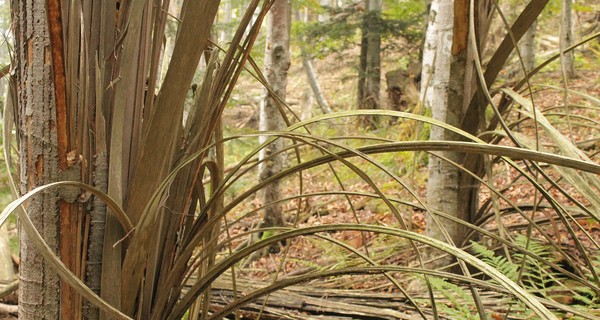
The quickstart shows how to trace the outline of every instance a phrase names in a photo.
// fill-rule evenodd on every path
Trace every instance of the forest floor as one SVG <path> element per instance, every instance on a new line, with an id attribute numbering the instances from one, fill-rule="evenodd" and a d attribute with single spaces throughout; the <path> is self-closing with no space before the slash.
<path id="1" fill-rule="evenodd" d="M 393 225 L 399 223 L 393 214 L 378 204 L 360 197 L 351 198 L 352 206 L 346 201 L 337 201 L 326 195 L 305 201 L 298 226 L 337 223 L 355 223 L 360 216 L 360 223 L 378 223 L 384 225 Z M 319 75 L 320 84 L 334 111 L 350 110 L 354 108 L 356 77 L 351 76 L 355 71 L 351 60 L 334 62 L 337 58 L 357 56 L 350 53 L 315 62 Z M 237 97 L 238 100 L 253 101 L 249 104 L 237 105 L 225 111 L 225 125 L 235 132 L 235 127 L 246 127 L 251 130 L 256 129 L 253 118 L 258 112 L 259 99 L 263 94 L 261 89 L 242 82 L 240 92 L 244 92 L 245 97 Z M 563 80 L 560 71 L 551 71 L 538 74 L 531 80 L 535 84 L 534 101 L 537 107 L 544 110 L 563 104 L 565 98 L 563 92 L 546 86 L 561 86 Z M 297 115 L 301 113 L 301 103 L 308 87 L 301 65 L 298 60 L 290 69 L 288 84 L 288 102 Z M 570 135 L 568 125 L 564 122 L 557 128 L 577 144 L 581 145 L 589 154 L 593 155 L 600 150 L 600 142 L 597 128 L 576 126 Z M 568 89 L 595 97 L 600 96 L 600 71 L 588 68 L 578 71 L 578 76 L 568 81 Z M 419 197 L 424 198 L 427 175 L 425 162 L 415 158 L 418 162 L 414 171 L 395 166 L 396 171 L 406 174 Z M 301 259 L 316 263 L 323 259 L 322 250 L 315 250 L 314 244 L 309 242 L 290 247 L 287 253 L 293 260 Z M 327 190 L 334 190 L 339 188 L 330 174 L 323 177 L 309 173 L 304 185 L 305 193 Z M 517 183 L 504 193 L 516 203 L 534 203 L 535 189 L 526 183 Z M 412 230 L 422 232 L 425 227 L 425 213 L 421 210 L 412 210 L 412 212 L 404 212 L 406 222 L 412 226 Z M 260 270 L 253 274 L 258 277 L 269 275 L 280 266 L 267 256 L 251 265 Z M 400 140 L 411 138 L 406 136 L 407 128 L 401 124 L 396 123 L 385 128 L 386 135 Z M 344 232 L 339 235 L 340 240 L 348 241 L 353 247 L 358 248 L 364 245 L 361 235 L 356 232 Z M 517 179 L 517 172 L 513 171 L 509 173 L 501 172 L 494 176 L 496 185 L 501 186 Z M 398 68 L 396 56 L 388 57 L 384 61 L 382 74 Z M 292 223 L 297 219 L 295 202 L 285 209 L 288 222 Z M 586 112 L 576 108 L 572 116 L 599 119 L 596 111 Z M 351 190 L 368 192 L 370 188 L 366 183 L 357 180 L 357 184 L 346 186 Z M 568 98 L 571 105 L 581 105 L 584 99 L 578 94 L 569 94 Z M 523 224 L 527 222 L 514 215 L 506 218 L 509 224 Z M 283 196 L 291 196 L 296 192 L 296 186 L 288 184 Z M 385 80 L 382 77 L 382 97 L 384 108 L 387 107 Z M 522 133 L 531 136 L 536 136 L 532 127 L 522 129 Z M 483 203 L 489 199 L 489 193 L 484 190 L 479 201 Z M 567 199 L 554 190 L 553 195 L 567 203 Z M 573 245 L 573 239 L 562 239 L 565 245 Z M 344 134 L 349 125 L 345 124 L 337 133 Z M 313 114 L 320 114 L 318 107 L 314 106 Z M 245 229 L 257 221 L 246 222 Z M 238 211 L 243 212 L 248 207 L 241 207 Z M 563 230 L 556 230 L 558 237 Z M 288 261 L 289 265 L 299 265 Z M 589 226 L 594 229 L 600 226 Z M 389 258 L 393 260 L 401 257 Z"/>
<path id="2" fill-rule="evenodd" d="M 308 272 L 343 266 L 347 267 L 360 265 L 363 261 L 339 246 L 305 237 L 289 241 L 281 248 L 281 253 L 269 253 L 237 270 L 236 277 L 267 284 L 278 279 L 304 274 Z M 398 219 L 391 210 L 377 201 L 360 196 L 350 196 L 346 198 L 325 195 L 309 198 L 300 203 L 291 201 L 284 206 L 287 224 L 299 227 L 339 223 L 355 223 L 402 227 Z M 494 167 L 493 183 L 499 189 L 505 186 L 504 193 L 510 201 L 522 206 L 531 206 L 535 203 L 541 204 L 533 219 L 541 221 L 545 219 L 544 229 L 558 244 L 569 250 L 577 246 L 574 238 L 549 210 L 543 209 L 548 204 L 540 201 L 540 194 L 515 171 L 499 165 Z M 415 266 L 419 264 L 407 241 L 355 231 L 335 232 L 329 236 L 370 257 L 378 263 Z M 322 88 L 334 111 L 352 110 L 356 94 L 353 62 L 340 63 L 330 59 L 315 62 Z M 352 276 L 350 277 L 321 279 L 310 283 L 310 289 L 320 288 L 321 292 L 346 289 L 350 292 L 398 292 L 396 286 L 383 276 Z M 398 159 L 380 158 L 383 162 L 392 164 L 393 170 L 406 180 L 418 197 L 424 199 L 426 194 L 427 166 L 422 156 L 415 155 L 409 156 L 403 155 Z M 535 83 L 534 97 L 535 105 L 543 111 L 564 104 L 565 92 L 548 86 L 562 86 L 563 79 L 559 70 L 539 73 L 531 81 Z M 600 150 L 598 126 L 574 126 L 570 132 L 568 121 L 559 121 L 558 129 L 584 150 L 592 160 Z M 229 128 L 254 127 L 257 123 L 251 117 L 255 114 L 262 91 L 255 88 L 241 91 L 253 97 L 253 103 L 241 108 L 237 106 L 226 113 L 226 124 Z M 568 81 L 568 89 L 595 97 L 600 97 L 600 71 L 593 68 L 585 68 L 578 71 L 578 77 Z M 306 82 L 299 63 L 291 66 L 288 88 L 288 103 L 300 115 L 302 105 L 306 99 Z M 340 190 L 339 184 L 327 169 L 304 173 L 304 193 Z M 586 219 L 579 219 L 573 230 L 585 248 L 593 247 L 592 241 L 583 236 L 586 231 L 596 243 L 600 243 L 600 224 Z M 413 231 L 421 233 L 425 230 L 425 211 L 408 206 L 400 206 L 399 210 L 404 223 Z M 503 225 L 517 234 L 526 234 L 529 224 L 520 214 L 506 214 L 503 218 Z M 385 128 L 385 136 L 400 140 L 409 139 L 408 135 L 414 127 L 395 122 Z M 385 180 L 377 180 L 383 184 L 382 190 L 416 204 L 417 199 L 408 197 L 406 191 Z M 343 178 L 345 189 L 368 193 L 373 192 L 372 188 L 363 181 Z M 249 230 L 259 223 L 260 217 L 254 216 L 232 229 L 232 236 Z M 571 116 L 595 120 L 599 119 L 597 111 L 588 111 L 584 108 L 574 108 Z M 344 134 L 356 129 L 356 123 L 343 123 L 340 127 L 325 132 L 331 134 Z M 558 200 L 572 208 L 573 202 L 555 189 L 548 187 L 550 193 Z M 570 92 L 567 104 L 577 106 L 585 104 L 582 95 Z M 283 197 L 297 195 L 297 182 L 287 181 Z M 573 187 L 566 186 L 567 191 L 584 205 L 590 205 Z M 388 57 L 384 63 L 384 70 L 391 70 L 399 68 L 393 57 Z M 238 207 L 239 213 L 254 209 L 259 204 L 255 201 Z M 480 205 L 490 200 L 490 191 L 483 189 L 480 194 Z M 401 276 L 396 279 L 403 286 L 410 286 L 414 278 Z M 482 227 L 496 231 L 497 225 L 492 216 Z M 520 129 L 522 134 L 535 137 L 535 130 L 532 126 Z M 560 182 L 560 174 L 554 170 L 547 170 L 553 178 Z M 382 94 L 385 107 L 385 79 L 382 79 Z M 543 146 L 549 142 L 542 136 L 539 142 Z M 321 114 L 317 106 L 312 114 Z M 500 207 L 506 207 L 507 203 L 499 202 Z M 510 86 L 510 80 L 505 80 L 506 86 Z M 357 56 L 349 54 L 345 57 Z"/>
<path id="3" fill-rule="evenodd" d="M 342 223 L 356 223 L 398 227 L 404 222 L 410 230 L 421 233 L 426 229 L 425 211 L 408 205 L 398 207 L 402 221 L 387 207 L 379 201 L 355 194 L 346 198 L 329 195 L 319 195 L 300 202 L 290 201 L 283 207 L 288 225 L 298 227 Z M 292 308 L 281 300 L 297 301 L 292 298 L 304 294 L 304 299 L 299 302 L 301 308 L 313 308 L 314 313 L 327 308 L 347 309 L 356 314 L 352 306 L 360 305 L 360 298 L 371 299 L 371 305 L 362 305 L 361 310 L 397 308 L 394 304 L 406 304 L 406 300 L 398 298 L 397 287 L 382 275 L 319 279 L 300 287 L 293 287 L 288 291 L 283 291 L 284 297 L 273 295 L 273 301 L 280 301 L 282 307 L 269 310 L 270 314 L 282 313 L 272 319 L 314 319 L 302 313 L 285 312 L 282 308 Z M 267 285 L 277 279 L 282 279 L 336 267 L 348 267 L 362 265 L 363 261 L 339 246 L 309 237 L 300 237 L 286 243 L 279 253 L 268 253 L 236 270 L 237 282 L 241 285 Z M 322 89 L 334 111 L 353 110 L 356 94 L 356 70 L 351 57 L 358 57 L 357 49 L 314 61 Z M 370 257 L 378 263 L 418 267 L 418 262 L 408 242 L 389 237 L 354 231 L 344 231 L 328 234 L 331 238 L 345 243 L 351 248 Z M 257 83 L 246 76 L 241 81 L 224 116 L 224 121 L 230 135 L 256 130 L 256 116 L 263 91 Z M 427 167 L 426 160 L 422 155 L 400 154 L 376 159 L 391 166 L 394 173 L 404 179 L 418 197 L 424 199 L 426 195 Z M 531 185 L 523 182 L 516 171 L 497 166 L 492 179 L 497 188 L 507 187 L 504 193 L 513 203 L 528 205 L 534 203 L 539 196 Z M 563 104 L 564 95 L 562 91 L 541 87 L 547 85 L 561 86 L 562 78 L 558 71 L 540 73 L 533 80 L 536 85 L 535 104 L 543 110 Z M 306 101 L 308 85 L 300 63 L 296 57 L 290 71 L 287 100 L 296 113 L 300 114 Z M 579 127 L 569 135 L 569 125 L 565 122 L 558 128 L 582 147 L 592 159 L 600 150 L 598 127 Z M 340 190 L 332 171 L 321 169 L 304 172 L 303 180 L 304 193 Z M 578 72 L 578 77 L 569 81 L 568 87 L 574 91 L 600 98 L 600 71 L 585 68 Z M 556 217 L 541 209 L 534 218 L 548 220 L 547 231 L 556 242 L 568 248 L 575 246 L 575 240 L 567 231 L 564 224 L 555 222 Z M 418 205 L 418 201 L 407 192 L 377 172 L 370 171 L 385 193 Z M 408 139 L 416 127 L 397 121 L 376 134 L 400 140 Z M 336 167 L 346 190 L 372 194 L 372 188 L 342 168 Z M 314 128 L 324 136 L 356 132 L 367 134 L 356 127 L 356 123 L 338 123 L 328 129 Z M 585 219 L 577 221 L 582 228 L 575 227 L 576 234 L 590 233 L 596 242 L 600 244 L 600 224 Z M 530 224 L 518 214 L 506 214 L 502 223 L 519 233 L 524 233 Z M 231 227 L 231 237 L 247 231 L 260 222 L 260 217 L 255 215 Z M 400 68 L 406 61 L 401 63 L 398 54 L 384 55 L 383 73 Z M 230 282 L 230 274 L 214 286 L 217 296 L 225 300 L 233 296 L 223 284 Z M 232 218 L 256 208 L 260 204 L 255 200 L 241 204 L 232 214 Z M 296 181 L 285 181 L 283 196 L 290 197 L 298 194 Z M 422 287 L 410 287 L 415 278 L 397 276 L 397 283 L 413 291 Z M 597 111 L 589 113 L 578 109 L 572 115 L 599 120 Z M 576 94 L 569 94 L 569 105 L 583 104 L 583 98 Z M 553 196 L 566 204 L 572 202 L 554 189 L 549 189 Z M 480 199 L 481 205 L 490 199 L 490 192 L 482 189 Z M 384 107 L 388 105 L 384 78 L 382 78 L 382 94 Z M 585 205 L 590 204 L 574 190 L 567 190 Z M 494 230 L 498 226 L 492 221 L 483 225 L 489 230 Z M 524 128 L 522 132 L 534 137 L 533 128 Z M 379 317 L 383 319 L 401 319 L 396 314 Z M 324 305 L 319 303 L 325 294 L 331 297 Z M 372 310 L 372 314 L 363 318 L 376 319 L 377 312 Z M 490 301 L 498 302 L 501 297 L 489 295 Z M 591 247 L 590 241 L 582 236 L 584 246 Z M 559 173 L 549 170 L 552 176 L 558 179 Z M 246 149 L 256 146 L 256 142 L 250 142 Z M 315 104 L 313 114 L 321 114 Z M 353 319 L 341 316 L 335 319 Z"/>

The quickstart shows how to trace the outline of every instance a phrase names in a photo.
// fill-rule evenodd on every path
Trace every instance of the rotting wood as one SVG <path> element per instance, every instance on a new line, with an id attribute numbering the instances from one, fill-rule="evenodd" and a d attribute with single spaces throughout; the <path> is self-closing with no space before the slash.
<path id="1" fill-rule="evenodd" d="M 344 290 L 329 290 L 321 288 L 315 288 L 300 286 L 293 286 L 272 293 L 266 298 L 259 299 L 252 303 L 247 304 L 241 308 L 241 313 L 251 318 L 258 315 L 262 311 L 261 319 L 325 319 L 329 320 L 340 319 L 404 319 L 409 320 L 422 318 L 405 303 L 406 299 L 399 293 L 394 294 L 380 293 L 360 293 Z M 211 294 L 211 310 L 217 311 L 234 300 L 231 285 L 231 280 L 225 277 L 214 282 Z M 266 284 L 237 279 L 238 295 L 251 291 Z"/>
<path id="2" fill-rule="evenodd" d="M 315 320 L 320 319 L 329 320 L 352 319 L 383 319 L 414 320 L 422 318 L 408 302 L 408 301 L 401 293 L 375 292 L 360 290 L 329 289 L 313 285 L 295 285 L 271 293 L 266 299 L 262 298 L 242 306 L 238 311 L 243 318 L 257 319 L 260 314 L 260 319 L 288 319 Z M 210 312 L 217 312 L 235 300 L 231 286 L 232 281 L 229 275 L 225 275 L 212 284 Z M 510 305 L 510 299 L 505 295 L 492 291 L 480 292 L 485 310 L 494 313 L 501 313 L 506 311 L 506 306 Z M 237 278 L 236 283 L 239 297 L 269 284 L 258 281 L 242 279 Z M 412 298 L 422 302 L 421 308 L 433 319 L 433 314 L 429 305 L 429 297 L 424 293 L 412 293 Z M 440 304 L 452 303 L 449 298 L 441 294 L 436 294 L 435 299 Z M 441 315 L 440 319 L 449 319 Z M 233 319 L 233 314 L 226 317 Z"/>

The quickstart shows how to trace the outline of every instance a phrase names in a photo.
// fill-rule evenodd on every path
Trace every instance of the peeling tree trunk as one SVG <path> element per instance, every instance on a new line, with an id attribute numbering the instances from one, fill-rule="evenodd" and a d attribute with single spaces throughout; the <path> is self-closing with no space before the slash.
<path id="1" fill-rule="evenodd" d="M 274 93 L 285 101 L 287 81 L 287 73 L 290 66 L 289 44 L 290 40 L 291 10 L 291 2 L 287 0 L 276 0 L 270 10 L 267 25 L 267 37 L 265 53 L 265 76 Z M 280 199 L 280 181 L 274 181 L 263 188 L 261 197 L 263 206 L 269 206 L 264 209 L 264 217 L 260 227 L 283 226 L 283 217 L 280 205 L 269 205 Z M 259 165 L 259 178 L 262 182 L 282 170 L 283 155 L 279 153 L 283 148 L 283 139 L 277 139 L 260 152 L 259 160 L 270 158 Z M 266 131 L 281 130 L 286 126 L 278 107 L 278 103 L 275 97 L 267 93 L 260 106 L 259 121 L 259 130 Z M 267 137 L 260 137 L 259 142 L 265 142 Z"/>
<path id="2" fill-rule="evenodd" d="M 562 10 L 561 22 L 561 26 L 560 45 L 562 51 L 574 44 L 573 25 L 572 12 L 573 0 L 564 0 Z M 566 52 L 562 57 L 562 64 L 565 72 L 568 78 L 572 78 L 576 76 L 575 72 L 574 63 L 574 51 Z"/>
<path id="3" fill-rule="evenodd" d="M 433 118 L 453 126 L 460 127 L 463 115 L 464 105 L 465 78 L 467 50 L 464 30 L 454 28 L 455 14 L 455 7 L 460 5 L 451 0 L 436 0 L 432 2 L 424 50 L 422 85 L 422 98 L 426 107 L 431 109 Z M 427 201 L 431 208 L 441 211 L 467 221 L 469 220 L 469 214 L 462 205 L 460 199 L 459 184 L 461 177 L 461 171 L 448 162 L 432 154 L 429 161 L 429 178 L 427 186 Z M 445 229 L 454 243 L 460 243 L 466 232 L 466 228 L 458 224 L 439 218 L 440 225 L 436 224 L 430 213 L 427 217 L 427 235 L 440 240 L 445 240 L 441 228 Z M 438 127 L 432 126 L 430 140 L 439 140 L 456 141 L 458 137 L 448 131 Z M 459 164 L 462 160 L 464 154 L 453 152 L 440 152 L 435 153 Z M 448 264 L 451 260 L 439 260 L 431 267 L 438 267 Z"/>
<path id="4" fill-rule="evenodd" d="M 12 4 L 15 40 L 16 72 L 19 135 L 20 145 L 20 192 L 24 193 L 36 187 L 58 180 L 58 162 L 56 116 L 56 110 L 50 53 L 50 45 L 45 1 L 36 0 L 20 1 L 14 0 Z M 21 251 L 19 301 L 19 319 L 59 319 L 60 297 L 60 287 L 59 278 L 34 247 L 26 233 L 22 229 L 20 233 Z M 58 253 L 58 240 L 59 231 L 58 202 L 57 191 L 46 191 L 41 195 L 34 197 L 29 201 L 28 214 L 36 227 L 51 249 Z"/>

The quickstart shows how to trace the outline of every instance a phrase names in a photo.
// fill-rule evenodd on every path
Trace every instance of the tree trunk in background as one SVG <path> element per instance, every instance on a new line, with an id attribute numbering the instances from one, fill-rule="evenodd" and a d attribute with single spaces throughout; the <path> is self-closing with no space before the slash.
<path id="1" fill-rule="evenodd" d="M 220 24 L 222 24 L 218 40 L 221 43 L 228 41 L 230 33 L 231 33 L 230 28 L 230 24 L 232 20 L 232 0 L 227 0 L 229 1 L 224 1 L 222 2 L 224 6 L 222 15 L 222 19 L 220 19 Z"/>
<path id="2" fill-rule="evenodd" d="M 382 0 L 365 0 L 365 7 L 367 11 L 364 18 L 363 25 L 361 45 L 361 53 L 359 71 L 359 86 L 358 90 L 359 100 L 358 104 L 360 109 L 380 109 L 380 89 L 381 67 L 381 20 Z M 377 128 L 377 119 L 371 115 L 367 117 L 362 117 L 362 125 L 371 128 Z"/>
<path id="3" fill-rule="evenodd" d="M 324 114 L 331 113 L 331 109 L 322 91 L 317 78 L 316 73 L 313 66 L 310 58 L 305 53 L 301 53 L 302 55 L 302 61 L 303 67 L 306 73 L 307 79 L 313 94 L 321 110 Z"/>
<path id="4" fill-rule="evenodd" d="M 380 109 L 380 90 L 381 68 L 381 22 L 382 0 L 369 0 L 368 5 L 368 39 L 366 79 L 366 104 L 368 109 Z"/>
<path id="5" fill-rule="evenodd" d="M 532 25 L 527 32 L 523 37 L 519 44 L 520 44 L 520 52 L 522 57 L 526 72 L 532 71 L 535 66 L 535 60 L 536 54 L 535 56 L 536 46 L 536 35 L 537 21 L 532 24 Z"/>
<path id="6" fill-rule="evenodd" d="M 305 47 L 306 43 L 306 38 L 303 34 L 300 45 L 300 54 L 302 58 L 302 62 L 303 68 L 306 74 L 307 81 L 318 104 L 324 114 L 331 113 L 331 109 L 323 93 L 317 78 L 316 72 L 314 69 L 310 55 L 306 51 Z M 307 12 L 302 16 L 299 10 L 295 10 L 295 16 L 296 20 L 305 22 L 305 23 L 309 21 L 309 16 Z M 327 21 L 325 15 L 318 15 L 318 21 L 321 22 Z M 321 5 L 323 5 L 323 1 L 321 1 Z"/>
<path id="7" fill-rule="evenodd" d="M 56 108 L 52 75 L 49 34 L 45 1 L 37 0 L 19 1 L 12 1 L 15 41 L 15 74 L 17 86 L 18 120 L 21 129 L 18 133 L 20 144 L 20 192 L 23 194 L 36 187 L 59 180 L 56 117 Z M 58 275 L 53 271 L 34 247 L 26 232 L 20 231 L 21 253 L 19 300 L 19 319 L 59 319 L 60 297 L 60 284 Z M 31 199 L 27 209 L 31 220 L 51 249 L 58 253 L 59 233 L 58 196 L 56 190 L 51 190 Z"/>
<path id="8" fill-rule="evenodd" d="M 303 121 L 310 119 L 312 117 L 314 101 L 314 95 L 312 91 L 309 87 L 305 87 L 301 96 L 300 101 L 301 111 L 300 120 Z"/>
<path id="9" fill-rule="evenodd" d="M 276 0 L 270 10 L 267 25 L 267 36 L 265 54 L 265 64 L 264 71 L 266 78 L 274 93 L 285 101 L 287 81 L 287 73 L 290 66 L 290 56 L 289 52 L 291 17 L 291 0 Z M 279 110 L 277 99 L 267 92 L 261 103 L 259 117 L 259 131 L 273 131 L 285 129 L 285 124 Z M 282 170 L 283 155 L 278 153 L 283 147 L 283 139 L 277 139 L 262 150 L 259 155 L 260 160 L 270 157 L 268 161 L 262 162 L 259 166 L 259 178 L 262 182 Z M 260 227 L 283 226 L 283 215 L 280 205 L 270 205 L 264 209 L 264 217 Z M 280 199 L 280 181 L 274 181 L 266 186 L 261 193 L 262 206 L 266 206 Z M 260 137 L 260 143 L 266 141 L 267 137 Z"/>
<path id="10" fill-rule="evenodd" d="M 430 18 L 425 40 L 421 94 L 426 108 L 430 108 L 434 119 L 441 121 L 460 128 L 465 103 L 464 99 L 466 63 L 466 45 L 465 30 L 454 29 L 455 7 L 463 4 L 461 14 L 468 8 L 466 2 L 446 0 L 434 0 L 431 5 Z M 469 221 L 469 215 L 460 202 L 459 184 L 461 177 L 461 171 L 451 164 L 432 154 L 429 161 L 429 178 L 427 186 L 427 202 L 431 208 L 457 217 L 465 221 Z M 460 243 L 466 233 L 467 229 L 457 224 L 438 217 L 440 225 L 436 224 L 430 214 L 427 215 L 427 236 L 446 241 L 440 229 L 445 228 L 454 243 Z M 439 127 L 432 126 L 430 140 L 439 140 L 456 141 L 459 137 Z M 438 152 L 439 155 L 460 164 L 464 154 L 453 152 Z M 435 268 L 449 264 L 450 259 L 442 259 L 433 263 L 431 267 Z"/>
<path id="11" fill-rule="evenodd" d="M 358 109 L 364 109 L 364 106 L 366 94 L 365 88 L 366 80 L 367 58 L 368 42 L 368 35 L 367 18 L 366 14 L 363 18 L 361 26 L 361 39 L 359 60 L 358 71 L 357 94 L 357 101 Z M 362 122 L 370 122 L 368 118 L 362 120 Z M 368 0 L 364 0 L 366 7 Z"/>
<path id="12" fill-rule="evenodd" d="M 573 27 L 572 8 L 573 4 L 573 0 L 564 0 L 562 9 L 561 24 L 560 45 L 561 51 L 571 46 L 574 42 Z M 562 63 L 565 72 L 568 78 L 572 78 L 576 76 L 574 65 L 574 51 L 571 51 L 564 54 L 562 58 Z"/>

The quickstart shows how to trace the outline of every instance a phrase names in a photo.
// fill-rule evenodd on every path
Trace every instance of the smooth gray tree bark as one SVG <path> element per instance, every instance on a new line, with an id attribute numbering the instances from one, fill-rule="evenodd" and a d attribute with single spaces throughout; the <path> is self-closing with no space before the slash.
<path id="1" fill-rule="evenodd" d="M 312 60 L 310 56 L 305 47 L 306 41 L 304 35 L 301 40 L 300 49 L 300 54 L 302 58 L 302 63 L 304 71 L 305 71 L 308 83 L 317 102 L 320 108 L 324 114 L 331 113 L 331 109 L 326 99 L 320 86 L 316 72 L 313 65 Z M 295 15 L 296 20 L 305 22 L 309 22 L 309 15 L 305 13 L 304 16 L 300 14 L 299 10 L 296 10 Z M 318 21 L 320 22 L 325 21 L 325 15 L 318 15 Z M 322 6 L 324 1 L 321 1 Z"/>
<path id="2" fill-rule="evenodd" d="M 324 95 L 317 78 L 316 72 L 314 69 L 311 59 L 304 53 L 302 60 L 303 67 L 306 73 L 307 79 L 313 94 L 321 110 L 324 114 L 331 113 L 331 108 L 328 103 Z"/>
<path id="3" fill-rule="evenodd" d="M 564 0 L 562 9 L 561 18 L 561 26 L 560 43 L 561 51 L 571 46 L 574 42 L 572 8 L 573 4 L 573 0 Z M 571 51 L 563 54 L 561 60 L 564 70 L 568 78 L 572 78 L 576 76 L 574 64 L 574 53 L 575 52 Z"/>
<path id="4" fill-rule="evenodd" d="M 424 103 L 426 108 L 430 108 L 434 119 L 441 121 L 453 126 L 460 127 L 465 106 L 464 93 L 465 88 L 466 50 L 457 53 L 453 52 L 453 45 L 454 1 L 448 0 L 432 0 L 423 55 L 423 63 L 421 83 L 421 99 Z M 461 176 L 461 171 L 453 165 L 437 156 L 436 154 L 460 164 L 463 155 L 456 152 L 440 152 L 429 156 L 429 179 L 427 185 L 427 202 L 431 208 L 457 217 L 464 220 L 468 220 L 468 212 L 464 211 L 460 199 L 459 184 Z M 427 214 L 427 236 L 446 241 L 442 233 L 442 227 L 446 230 L 454 243 L 460 243 L 466 232 L 466 228 L 456 223 L 440 218 L 438 225 L 434 220 L 431 214 Z M 430 140 L 441 140 L 454 141 L 458 139 L 457 135 L 438 127 L 432 126 L 430 136 Z M 438 267 L 448 264 L 450 259 L 436 261 L 431 267 Z"/>
<path id="5" fill-rule="evenodd" d="M 229 39 L 230 35 L 229 24 L 231 23 L 232 19 L 233 8 L 232 7 L 232 0 L 227 0 L 229 1 L 223 1 L 223 11 L 221 16 L 222 18 L 220 22 L 220 23 L 224 25 L 220 31 L 218 41 L 221 43 L 225 42 Z"/>
<path id="6" fill-rule="evenodd" d="M 536 37 L 537 21 L 532 24 L 532 25 L 522 38 L 520 42 L 520 51 L 526 71 L 528 72 L 532 70 L 535 66 L 536 50 Z"/>
<path id="7" fill-rule="evenodd" d="M 291 18 L 291 0 L 276 0 L 270 10 L 267 25 L 267 38 L 265 52 L 265 65 L 264 70 L 265 76 L 274 94 L 285 101 L 287 82 L 287 75 L 290 64 L 290 55 L 289 51 Z M 280 191 L 281 187 L 279 181 L 274 181 L 267 185 L 261 192 L 261 203 L 265 207 L 263 220 L 260 227 L 283 226 L 283 217 L 281 205 L 269 205 L 281 198 Z M 259 160 L 264 160 L 259 166 L 259 180 L 264 181 L 282 170 L 284 158 L 280 152 L 283 148 L 283 139 L 276 139 L 259 153 Z M 259 117 L 259 131 L 275 131 L 284 129 L 285 124 L 280 111 L 276 97 L 267 92 L 260 106 Z M 258 139 L 262 144 L 267 138 L 263 136 Z"/>

